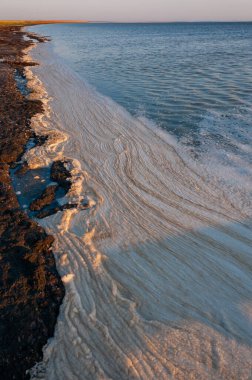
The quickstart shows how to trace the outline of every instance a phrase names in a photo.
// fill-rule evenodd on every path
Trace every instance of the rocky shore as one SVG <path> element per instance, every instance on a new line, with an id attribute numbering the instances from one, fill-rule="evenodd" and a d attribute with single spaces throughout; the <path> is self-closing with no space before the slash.
<path id="1" fill-rule="evenodd" d="M 24 33 L 21 28 L 16 26 L 0 26 L 0 243 L 0 376 L 1 380 L 18 379 L 28 379 L 29 375 L 27 371 L 38 361 L 42 360 L 42 349 L 49 337 L 53 336 L 60 305 L 64 296 L 64 288 L 56 268 L 54 256 L 52 250 L 53 237 L 47 235 L 43 229 L 34 221 L 29 218 L 27 214 L 20 206 L 10 178 L 10 171 L 20 159 L 27 143 L 34 133 L 30 127 L 31 117 L 42 110 L 42 102 L 29 100 L 19 91 L 15 79 L 16 72 L 23 76 L 23 67 L 28 64 L 22 60 L 23 50 L 32 43 L 23 39 Z M 34 203 L 33 207 L 39 209 L 53 199 L 56 187 L 42 192 L 42 200 Z"/>

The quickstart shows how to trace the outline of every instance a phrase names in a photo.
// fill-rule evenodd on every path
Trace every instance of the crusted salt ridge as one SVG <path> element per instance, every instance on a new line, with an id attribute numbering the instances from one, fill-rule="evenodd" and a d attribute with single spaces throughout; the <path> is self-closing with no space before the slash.
<path id="1" fill-rule="evenodd" d="M 79 202 L 84 199 L 80 194 L 80 190 L 85 177 L 87 174 L 82 171 L 79 162 L 75 159 L 68 158 L 64 154 L 64 143 L 67 141 L 68 137 L 67 133 L 57 130 L 57 128 L 51 126 L 50 119 L 51 110 L 50 103 L 51 99 L 48 94 L 41 81 L 33 72 L 29 66 L 26 66 L 24 70 L 27 81 L 27 87 L 32 90 L 28 99 L 35 100 L 40 100 L 43 105 L 43 112 L 39 113 L 32 117 L 31 122 L 31 127 L 38 136 L 46 137 L 45 142 L 41 145 L 37 145 L 33 148 L 30 149 L 23 155 L 22 160 L 27 163 L 29 168 L 32 169 L 47 167 L 51 165 L 53 161 L 60 160 L 66 162 L 65 166 L 71 175 L 71 187 L 66 197 L 67 200 L 75 202 Z M 39 43 L 34 43 L 24 50 L 24 61 L 31 62 L 35 62 L 30 55 L 31 50 Z"/>

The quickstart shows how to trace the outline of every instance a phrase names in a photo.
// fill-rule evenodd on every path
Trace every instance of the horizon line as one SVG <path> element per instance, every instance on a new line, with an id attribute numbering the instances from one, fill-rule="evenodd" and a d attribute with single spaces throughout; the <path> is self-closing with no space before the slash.
<path id="1" fill-rule="evenodd" d="M 32 19 L 0 19 L 0 23 L 3 22 L 12 23 L 10 22 L 31 23 L 102 23 L 125 24 L 150 24 L 157 23 L 155 24 L 174 23 L 245 23 L 252 23 L 252 20 L 237 20 L 233 19 L 229 20 L 203 20 L 205 19 L 199 20 L 164 20 L 160 21 L 154 20 L 138 21 L 140 20 L 130 21 L 105 20 L 91 20 L 69 19 L 36 19 L 38 20 Z"/>

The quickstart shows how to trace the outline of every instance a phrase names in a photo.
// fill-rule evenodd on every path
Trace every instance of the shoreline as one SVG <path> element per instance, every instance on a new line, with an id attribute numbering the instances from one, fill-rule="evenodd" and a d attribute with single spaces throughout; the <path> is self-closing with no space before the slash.
<path id="1" fill-rule="evenodd" d="M 240 295 L 251 290 L 250 281 L 239 282 L 231 263 L 247 277 L 249 272 L 242 263 L 250 263 L 249 248 L 251 237 L 249 223 L 239 206 L 239 202 L 232 204 L 215 182 L 206 182 L 205 173 L 190 160 L 182 148 L 170 139 L 170 135 L 134 117 L 111 99 L 97 92 L 55 54 L 49 43 L 32 50 L 32 57 L 41 64 L 30 69 L 46 90 L 53 111 L 47 125 L 41 124 L 38 129 L 66 133 L 68 138 L 62 144 L 62 153 L 75 159 L 85 175 L 85 182 L 81 190 L 83 195 L 88 193 L 95 203 L 92 210 L 46 218 L 42 224 L 53 233 L 57 243 L 57 260 L 66 291 L 54 337 L 44 349 L 44 361 L 33 371 L 34 379 L 61 380 L 64 376 L 91 379 L 108 378 L 135 379 L 138 373 L 144 379 L 155 378 L 157 371 L 164 380 L 173 375 L 186 380 L 192 372 L 205 379 L 216 378 L 228 379 L 234 374 L 246 380 L 251 358 L 249 326 L 246 312 L 240 309 Z M 45 152 L 36 150 L 30 159 L 45 158 Z M 213 351 L 226 358 L 224 362 L 215 362 Z M 205 362 L 202 352 L 213 361 L 214 367 Z"/>
<path id="2" fill-rule="evenodd" d="M 54 335 L 43 349 L 43 360 L 29 370 L 33 379 L 60 380 L 113 378 L 130 379 L 152 379 L 158 375 L 164 380 L 171 376 L 187 380 L 192 374 L 205 379 L 238 377 L 246 380 L 251 366 L 250 304 L 241 295 L 251 296 L 250 263 L 251 221 L 238 202 L 233 204 L 222 193 L 223 188 L 205 181 L 204 171 L 196 168 L 176 143 L 170 140 L 170 136 L 134 117 L 112 100 L 95 91 L 53 54 L 49 45 L 38 44 L 31 55 L 26 53 L 25 75 L 30 93 L 28 99 L 43 103 L 43 114 L 39 108 L 29 119 L 37 144 L 31 146 L 32 138 L 28 142 L 25 153 L 12 171 L 13 182 L 20 204 L 24 204 L 22 183 L 29 180 L 29 174 L 44 184 L 43 191 L 32 183 L 27 193 L 33 193 L 28 213 L 37 217 L 42 212 L 41 227 L 54 238 L 53 248 L 58 270 L 65 287 L 65 293 Z M 60 210 L 54 207 L 59 187 L 65 194 Z M 91 202 L 81 203 L 88 196 Z M 21 187 L 15 187 L 20 179 Z"/>
<path id="3" fill-rule="evenodd" d="M 0 231 L 1 242 L 0 253 L 1 266 L 0 287 L 1 300 L 0 305 L 0 371 L 2 380 L 15 379 L 25 379 L 29 378 L 27 371 L 42 359 L 42 348 L 53 335 L 59 309 L 65 293 L 63 284 L 56 268 L 55 260 L 52 249 L 54 238 L 46 233 L 43 228 L 30 218 L 18 202 L 17 195 L 14 190 L 12 179 L 10 175 L 11 170 L 16 167 L 24 153 L 26 146 L 30 139 L 34 139 L 35 145 L 44 143 L 34 132 L 31 127 L 31 120 L 34 115 L 43 113 L 43 103 L 39 100 L 31 100 L 18 89 L 15 75 L 25 79 L 25 68 L 35 64 L 24 60 L 25 50 L 32 45 L 31 41 L 24 40 L 24 35 L 29 36 L 29 33 L 23 32 L 21 26 L 0 26 L 0 72 L 1 102 L 0 111 L 1 115 L 0 146 L 0 178 L 1 182 L 0 195 L 1 207 L 0 214 L 1 218 Z M 62 167 L 55 171 L 59 181 L 61 176 L 60 171 Z M 37 38 L 38 43 L 45 41 L 41 37 Z M 32 39 L 37 37 L 31 34 Z M 22 171 L 21 175 L 28 169 Z"/>
<path id="4" fill-rule="evenodd" d="M 57 24 L 84 24 L 89 23 L 89 21 L 81 20 L 0 20 L 0 27 L 15 27 L 13 26 L 20 27 L 26 27 L 38 25 Z"/>

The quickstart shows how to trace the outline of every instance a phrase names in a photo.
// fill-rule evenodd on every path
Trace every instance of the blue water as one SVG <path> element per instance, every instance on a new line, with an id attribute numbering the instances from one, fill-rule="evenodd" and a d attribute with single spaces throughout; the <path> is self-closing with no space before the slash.
<path id="1" fill-rule="evenodd" d="M 145 118 L 174 136 L 198 164 L 203 164 L 211 173 L 233 189 L 238 186 L 238 193 L 247 192 L 242 196 L 243 202 L 251 203 L 252 193 L 252 23 L 170 23 L 165 24 L 72 24 L 37 26 L 32 30 L 51 37 L 53 50 L 73 70 L 105 96 L 109 96 L 135 116 Z"/>
<path id="2" fill-rule="evenodd" d="M 33 28 L 39 32 L 51 36 L 55 51 L 80 75 L 102 93 L 111 97 L 134 115 L 143 116 L 153 121 L 158 125 L 179 136 L 193 130 L 195 139 L 201 121 L 211 112 L 218 112 L 220 116 L 227 116 L 234 113 L 244 112 L 251 106 L 252 92 L 252 23 L 176 23 L 174 24 L 79 24 L 40 26 Z"/>

